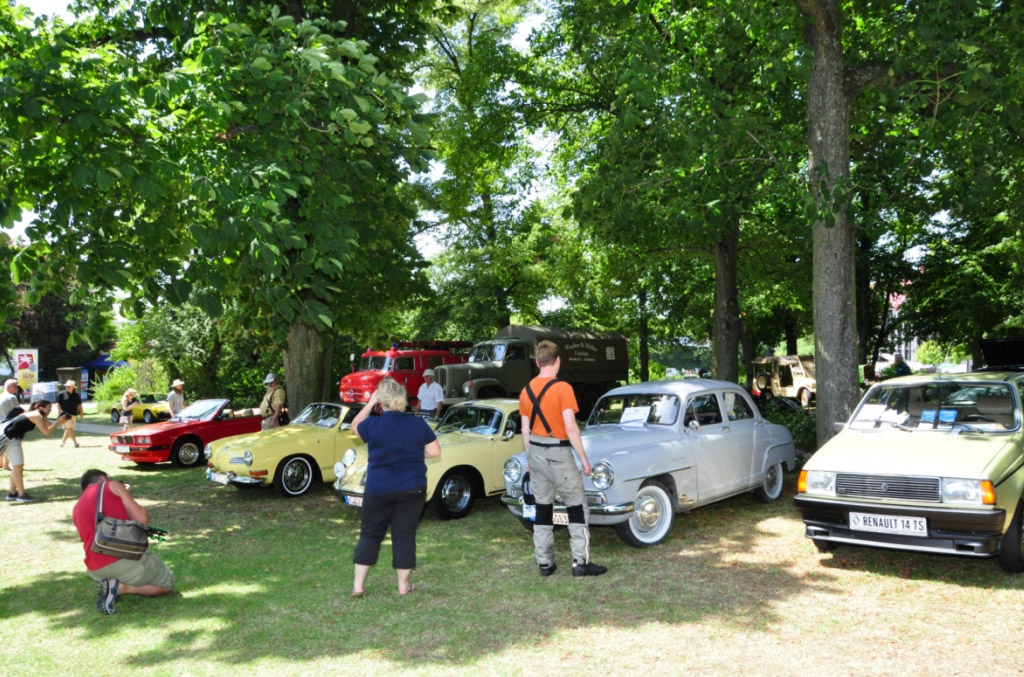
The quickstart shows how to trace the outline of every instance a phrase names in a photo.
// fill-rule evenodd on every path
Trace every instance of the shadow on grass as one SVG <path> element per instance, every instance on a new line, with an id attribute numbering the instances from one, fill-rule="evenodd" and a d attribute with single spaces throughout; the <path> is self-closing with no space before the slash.
<path id="1" fill-rule="evenodd" d="M 808 574 L 779 559 L 791 546 L 793 528 L 778 529 L 797 518 L 788 496 L 767 507 L 744 495 L 679 517 L 670 539 L 661 546 L 639 550 L 624 545 L 610 528 L 593 529 L 592 558 L 611 570 L 600 578 L 572 579 L 566 532 L 556 533 L 557 575 L 541 580 L 532 559 L 532 537 L 496 498 L 478 501 L 468 519 L 442 522 L 425 515 L 418 534 L 417 591 L 398 597 L 388 542 L 369 578 L 365 598 L 350 599 L 353 549 L 359 533 L 359 511 L 343 506 L 325 484 L 299 499 L 282 499 L 271 489 L 244 491 L 209 484 L 196 472 L 157 473 L 136 468 L 124 470 L 133 485 L 145 478 L 148 491 L 135 493 L 148 502 L 152 523 L 171 530 L 168 541 L 152 546 L 175 572 L 177 593 L 160 599 L 122 598 L 116 616 L 106 617 L 94 611 L 95 588 L 81 568 L 81 546 L 67 518 L 47 536 L 75 554 L 65 571 L 32 577 L 6 589 L 0 617 L 44 613 L 56 637 L 73 631 L 86 639 L 139 634 L 151 638 L 146 649 L 130 648 L 116 660 L 134 668 L 186 666 L 192 661 L 250 664 L 268 658 L 296 663 L 354 655 L 371 656 L 414 668 L 424 664 L 459 667 L 520 645 L 530 646 L 566 631 L 681 624 L 712 620 L 763 631 L 780 622 L 775 605 L 808 590 L 833 587 L 834 576 L 825 568 Z M 70 509 L 77 497 L 77 486 L 71 481 L 59 485 Z"/>

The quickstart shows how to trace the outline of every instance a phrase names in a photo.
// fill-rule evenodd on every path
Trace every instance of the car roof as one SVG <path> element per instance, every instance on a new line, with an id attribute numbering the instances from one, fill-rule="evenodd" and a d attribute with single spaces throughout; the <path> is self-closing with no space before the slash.
<path id="1" fill-rule="evenodd" d="M 949 373 L 915 374 L 887 379 L 880 384 L 900 384 L 911 385 L 917 383 L 924 383 L 950 381 L 960 382 L 965 381 L 1016 381 L 1021 379 L 1024 373 L 1010 368 L 999 369 L 994 368 L 962 373 Z"/>
<path id="2" fill-rule="evenodd" d="M 746 392 L 738 384 L 722 380 L 697 378 L 699 379 L 683 379 L 642 382 L 619 387 L 609 391 L 604 395 L 635 394 L 670 394 L 682 397 L 695 393 L 711 390 L 727 389 L 742 392 Z"/>

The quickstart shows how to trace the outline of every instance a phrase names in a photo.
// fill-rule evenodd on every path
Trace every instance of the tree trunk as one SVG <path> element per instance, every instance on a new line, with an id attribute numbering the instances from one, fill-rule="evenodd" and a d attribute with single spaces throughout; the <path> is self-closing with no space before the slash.
<path id="1" fill-rule="evenodd" d="M 757 343 L 741 320 L 740 325 L 740 329 L 742 352 L 742 363 L 745 368 L 746 378 L 745 386 L 749 391 L 753 386 L 753 371 L 751 367 L 752 362 L 757 356 Z"/>
<path id="2" fill-rule="evenodd" d="M 650 360 L 649 345 L 649 330 L 647 312 L 647 289 L 641 288 L 638 295 L 639 315 L 639 343 L 640 381 L 645 382 L 650 380 L 649 364 Z"/>
<path id="3" fill-rule="evenodd" d="M 712 347 L 712 373 L 715 378 L 731 382 L 738 382 L 738 364 L 737 360 L 740 332 L 740 324 L 737 277 L 739 226 L 738 222 L 726 230 L 719 241 L 714 244 L 715 282 Z"/>
<path id="4" fill-rule="evenodd" d="M 807 38 L 814 53 L 814 62 L 808 85 L 809 180 L 811 193 L 822 215 L 832 213 L 833 226 L 821 215 L 813 225 L 813 305 L 817 382 L 817 435 L 819 447 L 834 434 L 833 423 L 847 419 L 858 399 L 856 371 L 857 337 L 856 329 L 854 232 L 847 211 L 848 198 L 833 192 L 838 183 L 846 187 L 849 174 L 849 110 L 851 102 L 845 89 L 845 65 L 842 41 L 840 0 L 797 0 L 808 19 Z"/>
<path id="5" fill-rule="evenodd" d="M 330 373 L 333 347 L 333 343 L 318 333 L 313 326 L 297 318 L 291 325 L 288 338 L 288 348 L 284 356 L 287 406 L 293 417 L 303 410 L 309 403 L 320 401 L 337 401 L 336 376 Z"/>

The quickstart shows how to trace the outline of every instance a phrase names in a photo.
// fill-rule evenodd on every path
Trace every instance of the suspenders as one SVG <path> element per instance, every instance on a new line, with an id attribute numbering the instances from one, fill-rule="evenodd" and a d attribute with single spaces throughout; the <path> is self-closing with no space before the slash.
<path id="1" fill-rule="evenodd" d="M 553 379 L 542 388 L 538 396 L 534 394 L 528 383 L 525 388 L 526 393 L 532 404 L 533 409 L 530 418 L 530 427 L 531 431 L 535 429 L 536 420 L 539 418 L 547 433 L 551 437 L 552 430 L 543 413 L 540 407 L 540 401 L 549 389 L 554 385 L 560 381 Z"/>

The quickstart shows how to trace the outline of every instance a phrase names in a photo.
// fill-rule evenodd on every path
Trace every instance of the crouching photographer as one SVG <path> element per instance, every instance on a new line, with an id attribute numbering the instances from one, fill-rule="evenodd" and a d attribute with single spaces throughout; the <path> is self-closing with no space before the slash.
<path id="1" fill-rule="evenodd" d="M 97 527 L 105 518 L 136 521 L 143 533 L 152 536 L 163 532 L 148 526 L 148 513 L 131 495 L 129 486 L 116 480 L 111 480 L 102 470 L 90 469 L 81 478 L 82 495 L 73 509 L 73 520 L 83 543 L 87 573 L 98 585 L 97 610 L 113 615 L 115 603 L 121 595 L 139 595 L 149 597 L 164 595 L 173 589 L 173 574 L 161 559 L 143 546 L 141 552 L 127 553 L 122 557 L 102 553 L 103 538 L 97 538 Z"/>

